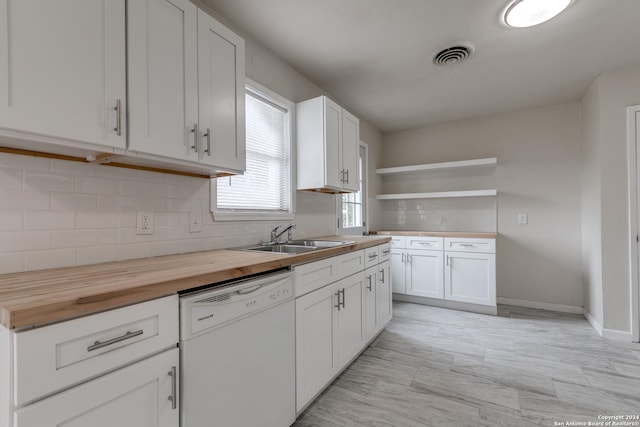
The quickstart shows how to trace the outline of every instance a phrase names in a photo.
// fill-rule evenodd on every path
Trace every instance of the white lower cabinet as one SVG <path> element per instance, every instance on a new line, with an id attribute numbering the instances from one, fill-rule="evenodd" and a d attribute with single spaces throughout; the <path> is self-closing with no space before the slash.
<path id="1" fill-rule="evenodd" d="M 176 348 L 111 373 L 18 410 L 15 415 L 15 427 L 52 427 L 56 426 L 75 427 L 177 427 L 179 422 L 177 377 L 179 353 Z"/>
<path id="2" fill-rule="evenodd" d="M 392 239 L 392 264 L 391 273 L 393 280 L 393 293 L 411 297 L 428 298 L 432 300 L 440 300 L 495 307 L 496 303 L 496 268 L 495 239 L 487 238 L 453 238 L 409 236 L 397 236 Z M 429 300 L 411 300 L 417 302 L 429 302 Z"/>
<path id="3" fill-rule="evenodd" d="M 442 299 L 444 297 L 443 280 L 443 255 L 442 251 L 423 250 L 407 250 L 405 258 L 406 259 L 405 268 L 406 294 L 425 297 Z"/>
<path id="4" fill-rule="evenodd" d="M 496 279 L 495 254 L 463 252 L 446 252 L 445 285 L 445 299 L 460 302 L 485 305 L 496 305 Z"/>
<path id="5" fill-rule="evenodd" d="M 364 250 L 339 256 L 329 260 L 323 260 L 296 267 L 296 372 L 296 409 L 299 414 L 329 383 L 332 379 L 358 355 L 375 335 L 382 330 L 391 317 L 391 294 L 390 261 L 388 260 L 364 270 Z M 379 258 L 388 259 L 388 245 L 381 245 Z M 330 268 L 332 264 L 338 265 L 336 269 Z M 350 268 L 340 268 L 346 265 Z M 361 265 L 356 269 L 355 264 Z"/>
<path id="6" fill-rule="evenodd" d="M 0 409 L 0 426 L 25 427 L 67 426 L 72 427 L 105 427 L 109 426 L 132 427 L 175 427 L 179 425 L 178 386 L 179 361 L 178 342 L 178 295 L 166 297 L 58 323 L 17 332 L 2 328 L 0 332 L 0 374 L 9 378 L 10 387 L 0 387 L 0 408 L 11 408 L 9 414 Z"/>
<path id="7" fill-rule="evenodd" d="M 334 310 L 337 299 L 336 286 L 328 286 L 296 299 L 296 410 L 300 411 L 333 377 L 338 372 L 337 363 L 336 338 L 337 332 L 337 321 Z"/>

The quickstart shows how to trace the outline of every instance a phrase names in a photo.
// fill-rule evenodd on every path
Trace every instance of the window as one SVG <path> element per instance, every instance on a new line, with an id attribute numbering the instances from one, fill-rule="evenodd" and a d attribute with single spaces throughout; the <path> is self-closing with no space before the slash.
<path id="1" fill-rule="evenodd" d="M 366 230 L 366 201 L 367 193 L 366 189 L 367 159 L 367 145 L 361 142 L 359 150 L 359 163 L 358 167 L 359 185 L 360 190 L 358 192 L 339 195 L 337 204 L 339 221 L 338 230 L 338 234 L 363 234 Z"/>
<path id="2" fill-rule="evenodd" d="M 246 220 L 293 219 L 291 144 L 293 104 L 281 97 L 256 83 L 252 82 L 247 85 L 245 97 L 246 109 L 246 170 L 244 174 L 212 180 L 212 201 L 215 200 L 214 215 L 217 220 Z"/>

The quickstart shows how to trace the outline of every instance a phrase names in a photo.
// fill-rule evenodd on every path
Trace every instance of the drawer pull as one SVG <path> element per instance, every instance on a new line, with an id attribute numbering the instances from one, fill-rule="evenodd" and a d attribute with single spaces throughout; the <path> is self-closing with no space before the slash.
<path id="1" fill-rule="evenodd" d="M 388 255 L 390 253 L 390 249 L 386 249 L 383 251 L 383 255 Z"/>
<path id="2" fill-rule="evenodd" d="M 468 244 L 460 243 L 460 246 L 467 247 L 475 247 L 475 245 L 473 244 Z"/>
<path id="3" fill-rule="evenodd" d="M 421 245 L 431 246 L 432 244 L 429 242 L 416 242 Z"/>
<path id="4" fill-rule="evenodd" d="M 87 347 L 87 351 L 92 351 L 120 342 L 124 341 L 143 334 L 145 332 L 141 329 L 133 332 L 129 331 L 125 334 L 119 337 L 114 338 L 103 342 L 97 341 L 91 346 Z"/>
<path id="5" fill-rule="evenodd" d="M 372 253 L 368 255 L 368 258 L 371 259 L 377 258 L 378 254 L 376 253 Z"/>
<path id="6" fill-rule="evenodd" d="M 170 369 L 172 370 L 168 372 L 168 374 L 171 378 L 171 394 L 168 398 L 169 401 L 171 401 L 172 409 L 176 409 L 177 407 L 177 383 L 176 372 L 176 368 L 175 366 Z"/>

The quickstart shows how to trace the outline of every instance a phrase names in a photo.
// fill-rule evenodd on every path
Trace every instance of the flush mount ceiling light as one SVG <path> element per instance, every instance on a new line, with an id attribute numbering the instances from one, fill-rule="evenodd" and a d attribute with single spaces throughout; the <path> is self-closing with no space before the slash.
<path id="1" fill-rule="evenodd" d="M 560 13 L 569 6 L 572 0 L 515 0 L 507 9 L 504 15 L 504 21 L 509 26 L 518 28 L 535 26 L 551 19 Z"/>

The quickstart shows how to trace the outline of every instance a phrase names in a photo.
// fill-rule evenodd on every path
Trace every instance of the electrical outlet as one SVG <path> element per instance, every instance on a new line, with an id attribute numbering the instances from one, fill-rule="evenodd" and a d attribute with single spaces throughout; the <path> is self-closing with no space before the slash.
<path id="1" fill-rule="evenodd" d="M 517 218 L 518 224 L 522 225 L 526 225 L 528 222 L 528 214 L 524 213 L 520 213 Z"/>
<path id="2" fill-rule="evenodd" d="M 139 210 L 135 213 L 137 214 L 136 227 L 136 234 L 142 235 L 149 234 L 154 234 L 154 220 L 153 211 Z"/>
<path id="3" fill-rule="evenodd" d="M 197 210 L 195 211 L 190 211 L 189 214 L 189 232 L 192 233 L 201 232 L 202 230 L 202 211 Z"/>

